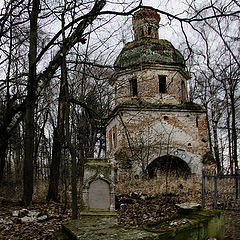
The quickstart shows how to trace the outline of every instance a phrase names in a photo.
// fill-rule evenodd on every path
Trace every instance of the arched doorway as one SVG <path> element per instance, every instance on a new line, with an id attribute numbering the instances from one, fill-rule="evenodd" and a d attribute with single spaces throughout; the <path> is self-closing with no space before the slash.
<path id="1" fill-rule="evenodd" d="M 178 157 L 170 155 L 164 155 L 166 156 L 159 157 L 157 158 L 148 165 L 147 169 L 149 177 L 152 178 L 156 177 L 159 174 L 157 173 L 163 174 L 170 173 L 171 175 L 182 176 L 187 176 L 191 174 L 191 170 L 187 163 L 185 161 Z"/>

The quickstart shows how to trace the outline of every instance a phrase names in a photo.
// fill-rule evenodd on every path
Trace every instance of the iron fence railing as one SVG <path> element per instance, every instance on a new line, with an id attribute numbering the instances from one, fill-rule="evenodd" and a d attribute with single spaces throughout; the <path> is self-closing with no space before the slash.
<path id="1" fill-rule="evenodd" d="M 208 173 L 203 169 L 202 172 L 202 206 L 205 207 L 213 207 L 216 209 L 229 209 L 240 210 L 240 176 L 238 175 L 220 175 Z"/>

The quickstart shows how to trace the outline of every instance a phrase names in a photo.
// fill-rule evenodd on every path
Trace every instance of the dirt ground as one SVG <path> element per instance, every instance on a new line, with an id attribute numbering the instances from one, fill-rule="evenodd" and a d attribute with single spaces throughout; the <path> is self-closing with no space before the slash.
<path id="1" fill-rule="evenodd" d="M 177 194 L 170 194 L 166 195 L 157 193 L 162 192 L 158 189 L 149 193 L 146 189 L 151 189 L 148 181 L 145 189 L 142 185 L 133 183 L 135 189 L 131 189 L 131 186 L 123 187 L 123 189 L 129 189 L 126 194 L 123 190 L 116 198 L 116 206 L 118 213 L 118 219 L 120 224 L 124 226 L 138 226 L 150 221 L 157 221 L 171 216 L 176 213 L 175 204 L 192 200 L 200 202 L 201 196 L 200 184 L 196 181 L 188 187 L 185 183 L 180 184 L 180 179 L 176 188 L 182 191 Z M 27 208 L 31 210 L 39 212 L 43 215 L 48 215 L 45 220 L 26 223 L 21 223 L 19 218 L 12 216 L 12 211 L 23 209 L 24 207 L 15 203 L 20 199 L 15 192 L 10 193 L 9 186 L 6 185 L 4 192 L 0 186 L 0 240 L 50 240 L 54 239 L 53 232 L 61 228 L 61 223 L 71 219 L 71 213 L 70 204 L 66 206 L 54 202 L 46 203 L 43 198 L 40 200 L 39 196 L 44 196 L 47 194 L 38 188 L 39 193 L 36 196 L 37 201 Z M 226 230 L 225 239 L 230 240 L 240 240 L 240 211 L 224 211 L 226 218 Z M 135 194 L 136 186 L 140 186 L 141 194 Z M 152 186 L 163 186 L 154 182 L 153 182 Z M 184 194 L 181 192 L 185 190 Z M 142 193 L 143 192 L 147 192 L 147 194 Z"/>
<path id="2" fill-rule="evenodd" d="M 61 223 L 70 219 L 71 213 L 69 209 L 64 211 L 64 207 L 62 204 L 50 203 L 33 203 L 30 207 L 26 208 L 31 211 L 36 211 L 41 213 L 41 215 L 47 215 L 47 219 L 39 221 L 27 222 L 22 223 L 20 218 L 12 216 L 13 211 L 25 209 L 21 206 L 14 206 L 10 203 L 4 204 L 0 207 L 0 240 L 53 240 L 54 238 L 53 232 L 61 228 Z"/>
<path id="3" fill-rule="evenodd" d="M 226 211 L 225 209 L 225 221 L 226 223 L 225 228 L 226 226 L 225 239 L 228 240 L 240 240 L 240 211 Z"/>
<path id="4" fill-rule="evenodd" d="M 70 219 L 71 215 L 70 209 L 64 210 L 64 206 L 62 204 L 50 203 L 41 203 L 35 203 L 27 209 L 37 211 L 48 216 L 46 220 L 40 222 L 36 221 L 29 223 L 21 223 L 20 219 L 12 216 L 12 211 L 24 208 L 20 206 L 14 206 L 8 203 L 0 207 L 0 240 L 21 240 L 19 239 L 28 240 L 50 240 L 54 239 L 53 232 L 61 228 L 61 223 Z M 124 203 L 118 211 L 119 224 L 126 226 L 137 226 L 150 221 L 157 221 L 170 216 L 176 213 L 175 204 L 179 202 L 179 198 L 175 196 L 165 196 L 152 199 L 144 199 L 143 195 L 141 199 L 134 197 L 121 197 L 121 202 L 118 197 L 117 208 L 120 208 L 120 204 L 124 202 Z M 226 218 L 226 229 L 225 240 L 240 240 L 240 211 L 224 211 Z"/>
<path id="5" fill-rule="evenodd" d="M 130 202 L 125 209 L 119 211 L 119 220 L 120 224 L 128 226 L 135 226 L 143 224 L 149 221 L 158 221 L 165 218 L 170 216 L 176 213 L 175 204 L 181 202 L 181 198 L 174 196 L 166 196 L 150 200 L 135 201 L 135 204 L 129 199 L 125 199 L 126 202 Z M 225 240 L 240 240 L 240 210 L 230 210 L 232 211 L 223 210 L 225 214 Z"/>

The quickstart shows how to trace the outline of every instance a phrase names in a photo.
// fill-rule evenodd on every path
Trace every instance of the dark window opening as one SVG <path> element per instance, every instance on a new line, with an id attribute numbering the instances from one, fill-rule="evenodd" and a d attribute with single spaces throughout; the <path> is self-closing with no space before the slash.
<path id="1" fill-rule="evenodd" d="M 141 36 L 144 36 L 144 30 L 145 29 L 141 28 Z"/>
<path id="2" fill-rule="evenodd" d="M 159 82 L 159 92 L 162 93 L 166 93 L 167 92 L 166 85 L 166 76 L 158 76 Z"/>
<path id="3" fill-rule="evenodd" d="M 164 116 L 164 120 L 168 120 L 169 119 L 168 116 Z"/>
<path id="4" fill-rule="evenodd" d="M 148 35 L 151 35 L 152 33 L 152 27 L 150 26 L 148 26 Z"/>
<path id="5" fill-rule="evenodd" d="M 138 96 L 137 80 L 138 79 L 133 79 L 131 80 L 130 81 L 130 91 L 132 96 Z"/>
<path id="6" fill-rule="evenodd" d="M 111 151 L 113 146 L 112 141 L 112 129 L 110 129 L 109 134 L 109 148 Z"/>
<path id="7" fill-rule="evenodd" d="M 197 115 L 196 120 L 196 126 L 198 129 L 199 123 L 199 119 Z"/>

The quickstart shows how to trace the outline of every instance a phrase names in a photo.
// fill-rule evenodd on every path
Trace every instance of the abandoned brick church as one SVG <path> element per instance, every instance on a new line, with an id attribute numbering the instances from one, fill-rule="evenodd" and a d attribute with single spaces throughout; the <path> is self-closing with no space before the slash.
<path id="1" fill-rule="evenodd" d="M 209 151 L 208 140 L 206 112 L 202 106 L 188 102 L 187 86 L 187 82 L 190 77 L 188 72 L 185 69 L 185 63 L 182 54 L 167 40 L 159 39 L 158 32 L 160 19 L 160 15 L 155 11 L 149 8 L 144 8 L 135 13 L 132 20 L 135 40 L 125 45 L 115 62 L 114 101 L 113 118 L 108 122 L 106 135 L 107 143 L 107 156 L 117 164 L 118 168 L 118 175 L 125 178 L 127 174 L 137 177 L 147 174 L 151 177 L 153 177 L 163 170 L 179 172 L 194 173 L 200 173 L 202 168 L 202 161 L 204 154 Z"/>

